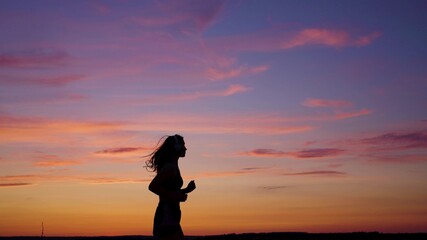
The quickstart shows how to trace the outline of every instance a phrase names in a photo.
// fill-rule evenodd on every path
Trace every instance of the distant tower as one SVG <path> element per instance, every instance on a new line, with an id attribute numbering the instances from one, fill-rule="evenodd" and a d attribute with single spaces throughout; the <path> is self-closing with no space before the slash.
<path id="1" fill-rule="evenodd" d="M 41 236 L 42 239 L 44 236 L 44 223 L 42 222 Z"/>

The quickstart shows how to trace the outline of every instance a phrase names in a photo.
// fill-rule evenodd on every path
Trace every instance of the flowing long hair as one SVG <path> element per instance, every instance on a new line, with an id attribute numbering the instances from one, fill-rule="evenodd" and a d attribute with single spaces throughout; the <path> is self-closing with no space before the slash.
<path id="1" fill-rule="evenodd" d="M 159 141 L 157 145 L 158 146 L 160 142 L 164 139 L 165 139 L 161 145 L 154 150 L 151 154 L 145 156 L 145 157 L 149 157 L 149 159 L 145 161 L 146 166 L 145 167 L 149 170 L 153 172 L 157 172 L 160 171 L 165 164 L 170 161 L 171 158 L 175 155 L 176 155 L 177 151 L 175 147 L 176 144 L 180 144 L 182 145 L 184 141 L 182 136 L 178 135 L 167 136 L 163 136 Z"/>

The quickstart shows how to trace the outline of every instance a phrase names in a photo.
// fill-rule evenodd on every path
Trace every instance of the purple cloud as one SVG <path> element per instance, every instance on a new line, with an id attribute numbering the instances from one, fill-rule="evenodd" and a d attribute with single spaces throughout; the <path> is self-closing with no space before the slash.
<path id="1" fill-rule="evenodd" d="M 362 143 L 377 145 L 387 145 L 387 146 L 391 145 L 395 148 L 404 149 L 423 148 L 427 148 L 427 134 L 421 130 L 417 132 L 403 133 L 388 133 L 381 135 L 375 137 L 362 139 Z"/>

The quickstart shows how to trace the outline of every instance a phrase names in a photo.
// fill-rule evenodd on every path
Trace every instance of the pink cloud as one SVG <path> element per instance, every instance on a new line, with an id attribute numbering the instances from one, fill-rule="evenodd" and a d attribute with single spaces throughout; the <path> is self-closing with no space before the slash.
<path id="1" fill-rule="evenodd" d="M 68 166 L 72 166 L 81 164 L 81 162 L 80 161 L 68 160 L 53 160 L 49 161 L 38 161 L 33 164 L 33 166 L 42 167 L 51 167 Z"/>
<path id="2" fill-rule="evenodd" d="M 359 110 L 349 110 L 345 111 L 339 110 L 335 110 L 334 109 L 332 113 L 318 114 L 309 116 L 295 117 L 290 117 L 289 116 L 288 121 L 296 122 L 307 121 L 333 121 L 344 120 L 346 119 L 359 117 L 371 114 L 373 111 L 369 109 L 361 109 Z"/>
<path id="3" fill-rule="evenodd" d="M 35 117 L 27 117 L 8 115 L 0 115 L 0 143 L 23 142 L 42 143 L 55 144 L 64 143 L 64 141 L 72 141 L 72 139 L 80 139 L 83 134 L 95 136 L 101 134 L 113 133 L 122 130 L 126 124 L 122 122 L 106 121 L 81 121 L 58 119 L 54 119 Z"/>
<path id="4" fill-rule="evenodd" d="M 276 150 L 272 149 L 254 149 L 256 150 L 251 150 L 253 151 L 243 153 L 243 155 L 253 156 L 262 157 L 283 157 L 288 155 L 288 153 L 286 152 Z"/>
<path id="5" fill-rule="evenodd" d="M 238 93 L 245 92 L 251 89 L 242 85 L 238 85 L 236 84 L 234 85 L 230 85 L 229 88 L 223 91 L 218 94 L 220 96 L 230 96 L 234 95 Z"/>
<path id="6" fill-rule="evenodd" d="M 242 155 L 261 157 L 289 157 L 298 159 L 315 158 L 334 157 L 339 155 L 343 153 L 344 151 L 345 150 L 334 148 L 318 148 L 316 149 L 305 149 L 298 151 L 290 151 L 288 152 L 275 150 L 273 149 L 256 149 L 249 152 L 242 153 Z"/>
<path id="7" fill-rule="evenodd" d="M 35 51 L 32 51 L 16 53 L 0 53 L 0 67 L 28 68 L 47 67 L 55 67 L 62 66 L 66 64 L 70 58 L 65 52 L 57 51 L 48 51 L 44 50 L 40 51 L 39 50 Z"/>
<path id="8" fill-rule="evenodd" d="M 79 165 L 83 163 L 81 161 L 73 160 L 65 160 L 60 158 L 59 156 L 53 155 L 44 154 L 44 155 L 36 157 L 37 159 L 38 160 L 33 163 L 33 166 L 40 167 L 55 167 L 70 166 Z"/>
<path id="9" fill-rule="evenodd" d="M 309 98 L 311 99 L 306 99 L 302 104 L 303 106 L 312 107 L 330 107 L 334 108 L 347 107 L 351 107 L 353 104 L 351 102 L 343 100 L 331 100 L 321 99 L 317 99 Z"/>
<path id="10" fill-rule="evenodd" d="M 368 109 L 362 109 L 358 111 L 348 112 L 339 112 L 332 116 L 332 119 L 336 120 L 340 120 L 357 117 L 371 114 L 372 112 L 372 110 Z"/>
<path id="11" fill-rule="evenodd" d="M 208 79 L 215 81 L 222 80 L 239 77 L 245 75 L 255 74 L 263 72 L 268 70 L 270 66 L 264 65 L 260 66 L 252 67 L 241 66 L 237 67 L 220 68 L 214 67 L 209 67 L 206 74 L 207 74 Z"/>
<path id="12" fill-rule="evenodd" d="M 285 49 L 311 44 L 320 44 L 330 46 L 342 46 L 349 42 L 349 37 L 347 32 L 343 31 L 339 31 L 324 29 L 304 29 L 298 33 L 291 39 L 286 41 L 282 44 L 282 48 Z"/>
<path id="13" fill-rule="evenodd" d="M 298 47 L 313 45 L 321 45 L 335 48 L 356 46 L 360 47 L 368 45 L 375 41 L 382 34 L 375 32 L 362 36 L 352 37 L 349 31 L 324 28 L 308 28 L 297 31 L 289 31 L 288 29 L 278 28 L 273 28 L 258 32 L 254 32 L 246 34 L 235 36 L 220 37 L 209 39 L 209 45 L 218 50 L 229 52 L 238 52 L 251 51 L 268 52 L 280 50 L 286 50 Z"/>
<path id="14" fill-rule="evenodd" d="M 307 45 L 323 45 L 335 47 L 352 46 L 364 46 L 369 44 L 381 35 L 376 32 L 369 34 L 370 35 L 360 37 L 356 39 L 352 39 L 346 31 L 334 30 L 326 29 L 312 28 L 310 29 L 305 29 L 298 32 L 295 36 L 290 39 L 285 41 L 282 45 L 282 49 L 287 49 Z"/>

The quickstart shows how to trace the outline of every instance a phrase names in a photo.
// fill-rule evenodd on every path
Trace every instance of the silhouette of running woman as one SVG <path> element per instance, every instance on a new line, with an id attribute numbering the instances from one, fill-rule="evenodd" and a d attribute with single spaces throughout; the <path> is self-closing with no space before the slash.
<path id="1" fill-rule="evenodd" d="M 154 218 L 153 235 L 161 240 L 174 239 L 184 240 L 184 235 L 180 223 L 181 217 L 180 202 L 185 202 L 187 198 L 187 194 L 193 191 L 196 187 L 195 182 L 193 181 L 189 182 L 187 187 L 182 190 L 183 182 L 178 165 L 178 159 L 185 156 L 187 148 L 185 146 L 184 138 L 179 135 L 174 135 L 172 136 L 167 136 L 163 143 L 151 154 L 147 156 L 151 156 L 146 162 L 146 166 L 153 171 L 156 172 L 156 175 L 149 185 L 149 190 L 159 196 L 159 203 L 156 209 Z"/>

